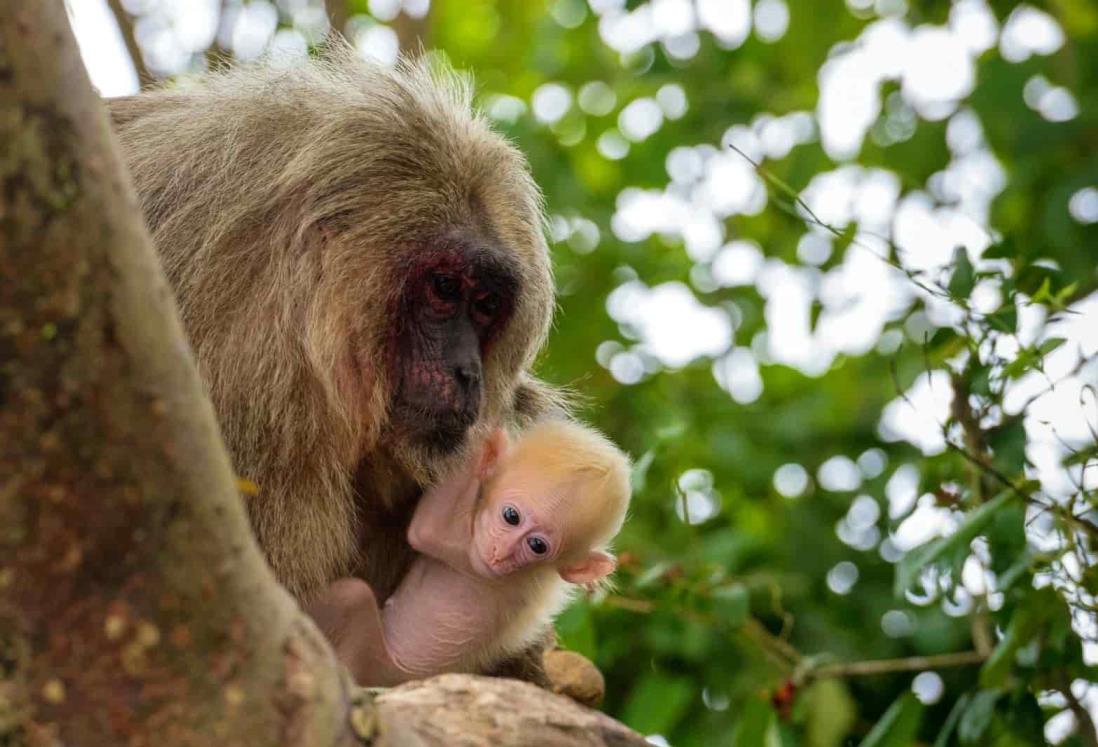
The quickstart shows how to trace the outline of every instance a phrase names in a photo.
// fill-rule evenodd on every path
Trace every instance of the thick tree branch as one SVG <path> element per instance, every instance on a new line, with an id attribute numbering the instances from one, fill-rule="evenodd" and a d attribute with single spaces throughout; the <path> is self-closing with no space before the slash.
<path id="1" fill-rule="evenodd" d="M 130 16 L 122 5 L 121 0 L 108 0 L 109 7 L 116 20 L 130 58 L 134 66 L 138 78 L 139 86 L 143 88 L 156 81 L 156 77 L 151 72 L 146 65 L 142 51 L 136 38 L 134 19 Z"/>
<path id="2" fill-rule="evenodd" d="M 498 747 L 525 747 L 529 745 L 552 745 L 585 747 L 642 747 L 648 743 L 641 736 L 601 713 L 580 708 L 567 698 L 549 693 L 525 682 L 467 675 L 445 675 L 427 681 L 408 684 L 373 697 L 363 692 L 355 706 L 353 721 L 360 739 L 373 740 L 374 747 L 446 747 L 453 745 L 492 745 Z"/>

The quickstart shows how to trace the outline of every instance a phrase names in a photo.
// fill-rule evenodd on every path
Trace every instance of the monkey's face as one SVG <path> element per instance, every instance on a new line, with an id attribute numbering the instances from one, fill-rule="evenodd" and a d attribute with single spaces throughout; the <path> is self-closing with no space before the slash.
<path id="1" fill-rule="evenodd" d="M 512 317 L 518 282 L 501 252 L 459 242 L 446 248 L 419 253 L 405 285 L 391 344 L 394 385 L 392 416 L 396 432 L 428 449 L 448 453 L 456 449 L 480 415 L 485 396 L 486 358 Z"/>
<path id="2" fill-rule="evenodd" d="M 474 569 L 484 577 L 493 578 L 505 576 L 528 567 L 554 562 L 563 549 L 568 531 L 565 518 L 570 499 L 531 469 L 514 466 L 505 468 L 483 491 L 474 521 L 469 556 Z"/>

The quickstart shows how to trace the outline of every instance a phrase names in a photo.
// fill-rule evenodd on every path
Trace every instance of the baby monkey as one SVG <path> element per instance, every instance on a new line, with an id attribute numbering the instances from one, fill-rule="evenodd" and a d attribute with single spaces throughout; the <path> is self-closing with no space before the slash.
<path id="1" fill-rule="evenodd" d="M 478 457 L 424 493 L 408 528 L 408 541 L 420 554 L 394 593 L 380 610 L 371 589 L 359 579 L 338 580 L 308 608 L 360 686 L 385 686 L 447 672 L 478 672 L 531 645 L 567 601 L 573 585 L 593 586 L 613 571 L 617 561 L 606 549 L 623 524 L 630 497 L 629 464 L 625 455 L 597 431 L 572 422 L 556 421 L 535 425 L 511 443 L 502 429 L 490 436 Z"/>

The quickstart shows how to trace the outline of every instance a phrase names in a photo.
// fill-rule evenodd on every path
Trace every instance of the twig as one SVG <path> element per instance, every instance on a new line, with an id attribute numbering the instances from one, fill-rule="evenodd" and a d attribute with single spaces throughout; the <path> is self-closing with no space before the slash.
<path id="1" fill-rule="evenodd" d="M 766 649 L 775 652 L 784 662 L 787 666 L 794 667 L 802 660 L 801 654 L 791 645 L 781 638 L 772 634 L 755 617 L 748 617 L 744 624 L 743 629 L 744 634 L 757 642 Z"/>
<path id="2" fill-rule="evenodd" d="M 330 35 L 346 36 L 350 15 L 348 5 L 348 0 L 325 0 L 325 6 L 330 24 Z"/>
<path id="3" fill-rule="evenodd" d="M 1098 747 L 1098 731 L 1088 710 L 1075 695 L 1071 689 L 1070 682 L 1066 682 L 1058 689 L 1065 698 L 1069 709 L 1075 718 L 1078 736 L 1085 747 Z"/>
<path id="4" fill-rule="evenodd" d="M 140 89 L 156 81 L 156 77 L 151 73 L 146 64 L 135 34 L 134 20 L 122 6 L 121 0 L 108 0 L 109 8 L 114 16 L 121 33 L 123 40 L 136 72 Z"/>
<path id="5" fill-rule="evenodd" d="M 937 655 L 877 660 L 824 665 L 809 670 L 804 674 L 805 682 L 816 679 L 867 676 L 901 672 L 919 671 L 979 664 L 985 661 L 987 656 L 977 651 L 967 651 Z"/>
<path id="6" fill-rule="evenodd" d="M 420 56 L 427 45 L 430 28 L 430 9 L 421 18 L 412 17 L 402 11 L 393 22 L 393 28 L 397 35 L 401 55 L 407 57 L 415 57 Z"/>
<path id="7" fill-rule="evenodd" d="M 953 396 L 951 406 L 953 419 L 961 426 L 966 450 L 975 457 L 970 462 L 971 487 L 973 496 L 977 504 L 982 504 L 987 499 L 987 488 L 984 478 L 984 470 L 988 462 L 988 450 L 986 436 L 969 401 L 970 393 L 970 383 L 963 374 L 952 373 L 950 377 Z"/>
<path id="8" fill-rule="evenodd" d="M 1016 484 L 991 464 L 984 463 L 961 446 L 946 439 L 947 448 L 951 449 L 979 467 L 1003 486 L 1009 489 L 1026 502 L 1048 511 L 1058 508 L 1055 504 L 1046 503 L 1023 490 Z M 1098 525 L 1083 517 L 1069 512 L 1065 515 L 1061 513 L 1062 517 L 1076 524 L 1095 536 L 1098 536 Z"/>

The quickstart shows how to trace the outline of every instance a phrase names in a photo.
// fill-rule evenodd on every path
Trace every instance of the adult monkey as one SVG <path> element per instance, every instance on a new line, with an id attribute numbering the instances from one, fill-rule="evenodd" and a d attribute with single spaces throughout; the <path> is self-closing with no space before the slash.
<path id="1" fill-rule="evenodd" d="M 388 70 L 363 61 L 348 48 L 336 48 L 322 61 L 238 68 L 175 88 L 109 101 L 119 140 L 237 472 L 260 488 L 246 503 L 258 539 L 278 579 L 303 602 L 340 575 L 358 574 L 384 599 L 398 583 L 412 557 L 404 531 L 421 489 L 451 467 L 469 440 L 480 441 L 496 423 L 535 419 L 556 407 L 554 394 L 527 374 L 551 322 L 553 287 L 537 189 L 519 152 L 470 111 L 470 87 L 453 75 L 413 63 Z"/>

